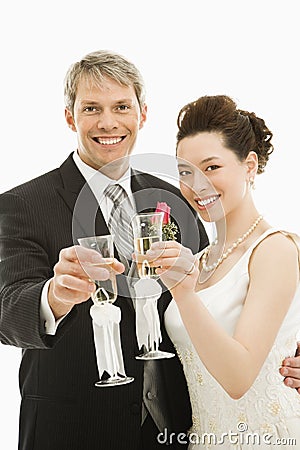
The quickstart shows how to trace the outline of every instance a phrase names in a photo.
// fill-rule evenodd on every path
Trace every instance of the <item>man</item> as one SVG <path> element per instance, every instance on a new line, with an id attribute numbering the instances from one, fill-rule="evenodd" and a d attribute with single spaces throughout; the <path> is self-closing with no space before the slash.
<path id="1" fill-rule="evenodd" d="M 126 373 L 135 378 L 132 383 L 117 387 L 96 388 L 94 384 L 98 379 L 92 324 L 89 312 L 91 305 L 90 296 L 95 287 L 78 260 L 77 238 L 92 235 L 109 234 L 108 223 L 111 203 L 103 194 L 107 184 L 118 182 L 128 194 L 134 193 L 136 211 L 155 209 L 157 202 L 167 202 L 179 228 L 179 238 L 195 252 L 207 245 L 208 239 L 202 224 L 197 220 L 175 187 L 148 174 L 131 170 L 127 163 L 139 131 L 144 125 L 147 115 L 142 78 L 135 66 L 121 56 L 100 50 L 88 55 L 69 69 L 65 81 L 66 119 L 68 126 L 77 134 L 77 151 L 70 155 L 61 167 L 2 194 L 0 198 L 1 222 L 0 253 L 1 305 L 0 335 L 2 343 L 22 347 L 23 355 L 20 370 L 20 386 L 22 398 L 20 415 L 19 450 L 94 450 L 98 449 L 125 450 L 164 448 L 165 428 L 171 433 L 186 432 L 190 424 L 190 407 L 183 373 L 177 357 L 145 364 L 134 357 L 139 354 L 136 337 L 134 304 L 126 291 L 120 290 L 116 305 L 120 307 L 122 315 L 120 326 L 123 354 Z M 164 292 L 158 304 L 161 317 L 170 300 L 170 293 Z M 84 263 L 98 263 L 93 251 L 84 249 Z M 163 328 L 163 341 L 160 348 L 175 352 Z M 104 280 L 109 275 L 105 269 L 95 268 L 95 279 Z M 97 170 L 118 160 L 112 172 L 104 174 Z M 113 268 L 120 274 L 125 268 L 117 260 Z M 198 248 L 191 247 L 197 236 Z M 159 432 L 163 432 L 159 443 L 156 438 Z"/>

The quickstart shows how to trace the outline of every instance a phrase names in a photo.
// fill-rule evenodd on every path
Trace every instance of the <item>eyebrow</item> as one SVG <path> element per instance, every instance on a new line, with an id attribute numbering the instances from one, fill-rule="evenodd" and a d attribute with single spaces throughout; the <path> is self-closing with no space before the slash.
<path id="1" fill-rule="evenodd" d="M 216 156 L 212 156 L 207 158 L 206 158 L 200 162 L 200 165 L 210 162 L 213 160 L 220 160 L 220 158 Z"/>
<path id="2" fill-rule="evenodd" d="M 84 99 L 80 99 L 80 103 L 83 104 L 87 104 L 94 105 L 98 104 L 98 102 L 94 100 Z"/>
<path id="3" fill-rule="evenodd" d="M 133 102 L 133 99 L 131 98 L 126 99 L 126 98 L 124 99 L 116 100 L 115 102 L 116 104 L 131 103 Z"/>
<path id="4" fill-rule="evenodd" d="M 84 99 L 80 99 L 80 104 L 86 105 L 87 104 L 92 106 L 96 105 L 100 105 L 102 103 L 95 100 Z M 128 104 L 133 104 L 133 100 L 128 98 L 129 99 L 124 98 L 126 99 L 118 99 L 113 102 L 115 105 Z"/>
<path id="5" fill-rule="evenodd" d="M 212 156 L 207 158 L 206 158 L 201 161 L 200 161 L 199 165 L 202 165 L 212 161 L 213 160 L 220 160 L 220 158 L 216 156 Z M 190 163 L 186 162 L 187 163 L 180 163 L 179 162 L 178 167 L 188 167 L 194 164 Z"/>
<path id="6" fill-rule="evenodd" d="M 177 166 L 178 168 L 183 167 L 189 167 L 190 165 L 186 163 L 179 163 Z"/>
<path id="7" fill-rule="evenodd" d="M 130 102 L 134 99 L 131 98 L 122 98 L 118 99 L 113 99 L 112 98 L 113 102 L 117 103 Z M 100 103 L 96 100 L 92 99 L 85 98 L 87 99 L 82 99 L 82 101 L 84 101 L 92 103 Z"/>

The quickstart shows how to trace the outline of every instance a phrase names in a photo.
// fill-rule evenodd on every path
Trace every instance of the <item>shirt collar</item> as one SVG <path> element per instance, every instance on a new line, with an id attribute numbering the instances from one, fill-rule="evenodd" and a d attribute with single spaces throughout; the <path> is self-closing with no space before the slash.
<path id="1" fill-rule="evenodd" d="M 84 162 L 82 160 L 79 155 L 77 151 L 73 153 L 73 158 L 76 165 L 79 170 L 89 185 L 98 201 L 101 202 L 103 198 L 103 193 L 106 187 L 111 184 L 117 184 L 121 185 L 126 192 L 129 198 L 132 196 L 131 185 L 131 168 L 129 167 L 123 176 L 119 180 L 115 180 L 108 177 L 99 171 L 93 168 Z"/>

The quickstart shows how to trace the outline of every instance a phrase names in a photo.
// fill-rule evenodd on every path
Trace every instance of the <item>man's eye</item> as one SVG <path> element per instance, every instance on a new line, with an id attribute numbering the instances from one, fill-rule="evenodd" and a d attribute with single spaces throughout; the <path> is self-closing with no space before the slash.
<path id="1" fill-rule="evenodd" d="M 129 110 L 129 106 L 127 105 L 119 105 L 117 108 L 117 110 L 121 111 L 125 111 Z"/>
<path id="2" fill-rule="evenodd" d="M 97 110 L 98 109 L 94 106 L 88 106 L 84 108 L 83 111 L 86 112 L 90 113 L 91 112 L 96 112 Z"/>

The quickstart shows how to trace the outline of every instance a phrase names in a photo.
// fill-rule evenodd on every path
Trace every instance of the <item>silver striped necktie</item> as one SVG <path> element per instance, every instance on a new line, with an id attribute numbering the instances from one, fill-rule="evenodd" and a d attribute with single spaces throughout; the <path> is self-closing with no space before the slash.
<path id="1" fill-rule="evenodd" d="M 126 265 L 128 265 L 128 260 L 132 261 L 132 254 L 134 250 L 133 232 L 132 227 L 130 222 L 135 214 L 135 211 L 132 206 L 125 190 L 118 184 L 113 184 L 106 187 L 104 194 L 114 202 L 108 222 L 108 226 L 110 233 L 114 235 L 114 242 L 122 262 L 126 261 Z"/>

